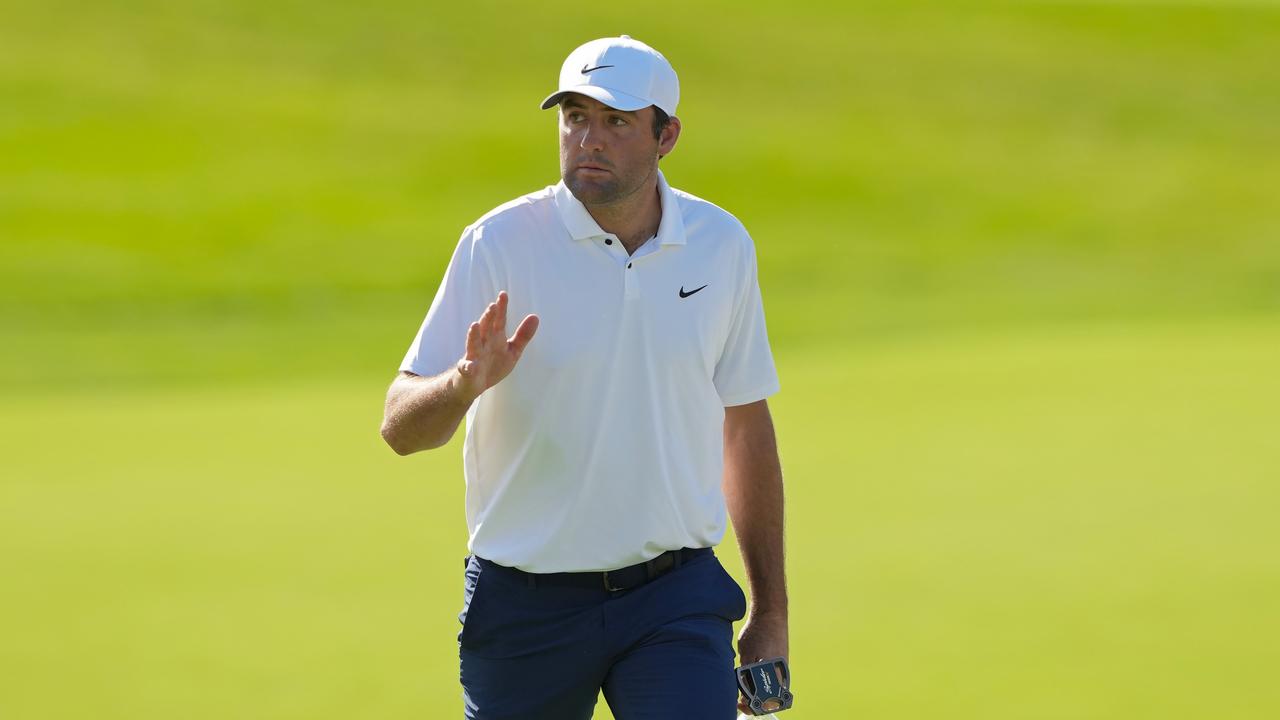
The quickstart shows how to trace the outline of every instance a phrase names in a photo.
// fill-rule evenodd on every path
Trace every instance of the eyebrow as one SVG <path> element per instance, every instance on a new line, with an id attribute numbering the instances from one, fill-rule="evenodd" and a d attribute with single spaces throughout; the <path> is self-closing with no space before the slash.
<path id="1" fill-rule="evenodd" d="M 581 102 L 570 98 L 563 101 L 562 108 L 575 108 L 585 110 L 589 108 Z M 634 111 L 627 111 L 621 110 L 604 105 L 606 112 L 613 112 L 633 117 L 638 114 Z"/>

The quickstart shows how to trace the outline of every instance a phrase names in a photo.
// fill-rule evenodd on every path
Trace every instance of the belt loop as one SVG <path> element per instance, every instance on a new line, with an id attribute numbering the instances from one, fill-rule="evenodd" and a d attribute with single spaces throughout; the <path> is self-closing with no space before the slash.
<path id="1" fill-rule="evenodd" d="M 527 585 L 529 589 L 536 589 L 536 579 L 534 573 L 526 573 L 527 581 Z"/>
<path id="2" fill-rule="evenodd" d="M 673 551 L 674 555 L 674 569 L 680 569 L 682 565 L 682 561 L 683 549 L 677 549 Z"/>
<path id="3" fill-rule="evenodd" d="M 654 560 L 652 559 L 645 562 L 646 574 L 646 578 L 648 582 L 654 579 L 656 575 L 654 568 Z"/>

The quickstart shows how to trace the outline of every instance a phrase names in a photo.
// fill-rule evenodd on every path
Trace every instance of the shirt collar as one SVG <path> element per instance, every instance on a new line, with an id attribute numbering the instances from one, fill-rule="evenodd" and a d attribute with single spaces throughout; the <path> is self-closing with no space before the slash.
<path id="1" fill-rule="evenodd" d="M 554 188 L 553 195 L 557 210 L 564 225 L 574 240 L 584 240 L 608 235 L 598 224 L 583 205 L 572 193 L 562 179 Z M 661 245 L 686 245 L 685 229 L 677 198 L 659 170 L 657 182 L 662 213 L 657 235 Z"/>

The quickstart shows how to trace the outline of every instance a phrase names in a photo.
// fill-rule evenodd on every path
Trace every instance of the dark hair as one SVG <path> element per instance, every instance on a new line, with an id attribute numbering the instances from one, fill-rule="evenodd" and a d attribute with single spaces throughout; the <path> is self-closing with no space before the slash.
<path id="1" fill-rule="evenodd" d="M 652 124 L 652 131 L 655 139 L 660 140 L 662 131 L 670 124 L 671 117 L 660 108 L 655 105 L 653 106 L 654 114 Z"/>

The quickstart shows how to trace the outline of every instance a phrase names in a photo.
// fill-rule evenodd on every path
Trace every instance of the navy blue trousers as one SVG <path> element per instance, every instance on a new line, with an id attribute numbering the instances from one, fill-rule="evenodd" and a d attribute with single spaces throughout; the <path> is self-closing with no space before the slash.
<path id="1" fill-rule="evenodd" d="M 472 556 L 467 561 L 459 638 L 461 678 L 467 720 L 589 720 L 601 690 L 616 720 L 735 720 L 738 693 L 735 675 L 732 623 L 745 617 L 746 603 L 742 589 L 709 552 L 636 588 L 611 592 L 603 588 L 534 586 L 488 561 Z"/>

